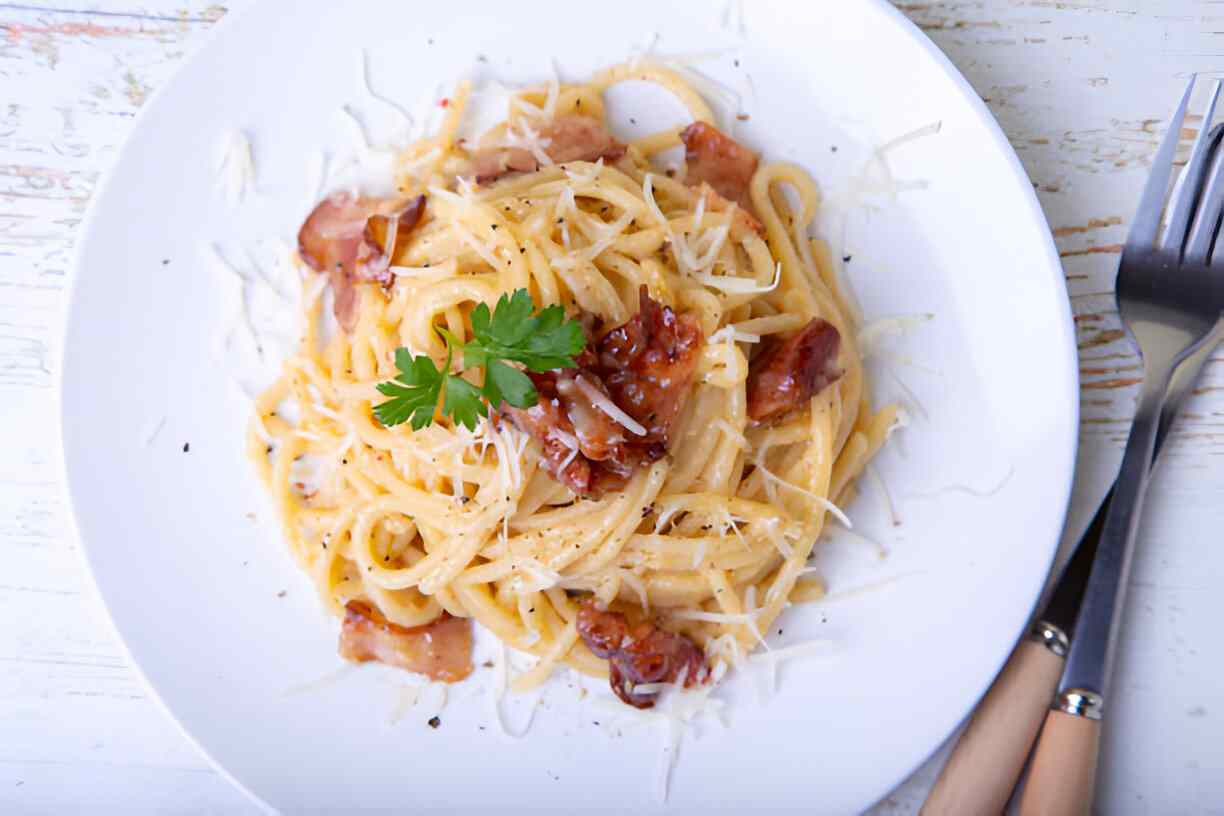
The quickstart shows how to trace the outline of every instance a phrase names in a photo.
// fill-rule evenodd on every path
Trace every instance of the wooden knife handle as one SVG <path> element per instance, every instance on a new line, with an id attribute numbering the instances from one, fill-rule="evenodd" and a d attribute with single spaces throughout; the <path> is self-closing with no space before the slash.
<path id="1" fill-rule="evenodd" d="M 921 810 L 922 816 L 979 816 L 1002 813 L 1020 776 L 1033 743 L 1051 704 L 1064 664 L 1064 659 L 1057 651 L 1065 652 L 1065 638 L 1040 640 L 1030 636 L 1019 643 L 1002 672 L 977 708 Z"/>
<path id="2" fill-rule="evenodd" d="M 1019 816 L 1088 816 L 1093 802 L 1099 747 L 1100 720 L 1052 709 L 1047 716 L 1020 803 Z"/>

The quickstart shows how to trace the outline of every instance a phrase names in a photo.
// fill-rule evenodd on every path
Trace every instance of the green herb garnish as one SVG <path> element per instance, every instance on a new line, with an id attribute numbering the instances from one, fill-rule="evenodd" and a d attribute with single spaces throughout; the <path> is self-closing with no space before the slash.
<path id="1" fill-rule="evenodd" d="M 502 295 L 491 314 L 486 304 L 480 304 L 471 312 L 473 339 L 464 342 L 443 328 L 436 329 L 447 344 L 447 361 L 440 370 L 428 355 L 413 355 L 407 348 L 397 348 L 394 359 L 400 374 L 394 380 L 378 384 L 378 391 L 390 399 L 374 407 L 375 417 L 387 428 L 409 421 L 415 431 L 430 425 L 440 400 L 443 414 L 474 431 L 479 417 L 488 416 L 488 406 L 498 407 L 503 401 L 519 409 L 536 406 L 539 396 L 528 375 L 507 362 L 517 362 L 532 371 L 541 372 L 559 368 L 576 367 L 575 357 L 585 348 L 585 334 L 577 321 L 565 319 L 564 309 L 556 305 L 537 311 L 529 291 L 519 288 L 512 296 Z M 462 355 L 464 369 L 484 368 L 483 386 L 478 388 L 450 370 L 456 350 Z"/>

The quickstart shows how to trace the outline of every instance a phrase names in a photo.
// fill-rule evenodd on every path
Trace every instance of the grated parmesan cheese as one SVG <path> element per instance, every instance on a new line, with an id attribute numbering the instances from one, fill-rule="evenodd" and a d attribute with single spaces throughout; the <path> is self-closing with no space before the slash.
<path id="1" fill-rule="evenodd" d="M 503 703 L 505 692 L 508 686 L 508 668 L 509 656 L 507 648 L 504 642 L 498 639 L 499 655 L 495 662 L 493 683 L 490 687 L 489 701 L 494 721 L 503 735 L 517 740 L 523 738 L 528 732 L 534 719 L 536 705 L 533 705 L 523 728 L 517 733 L 513 732 L 508 726 L 504 718 Z"/>
<path id="2" fill-rule="evenodd" d="M 827 526 L 826 531 L 831 538 L 843 539 L 872 552 L 875 557 L 882 561 L 888 557 L 888 550 L 880 543 L 858 532 L 850 530 L 837 524 Z M 813 567 L 802 570 L 802 574 L 821 571 L 817 568 Z"/>
<path id="3" fill-rule="evenodd" d="M 836 649 L 836 642 L 825 639 L 819 639 L 803 642 L 785 647 L 770 650 L 749 656 L 748 661 L 752 664 L 765 666 L 768 693 L 777 693 L 777 667 L 780 662 L 796 658 L 827 657 L 834 653 Z"/>
<path id="4" fill-rule="evenodd" d="M 167 423 L 168 417 L 163 414 L 159 419 L 151 423 L 143 435 L 142 443 L 142 447 L 146 448 L 150 447 L 159 435 Z"/>
<path id="5" fill-rule="evenodd" d="M 484 241 L 478 238 L 460 222 L 456 221 L 453 225 L 453 229 L 458 232 L 465 245 L 471 249 L 494 269 L 500 269 L 502 265 L 495 253 L 495 249 Z"/>
<path id="6" fill-rule="evenodd" d="M 356 114 L 349 105 L 342 105 L 340 110 L 344 117 L 351 125 L 354 131 L 354 146 L 359 154 L 375 152 L 371 139 L 364 123 Z"/>
<path id="7" fill-rule="evenodd" d="M 942 126 L 942 120 L 937 120 L 898 136 L 878 147 L 875 151 L 881 155 L 885 155 L 901 145 L 932 135 L 940 133 Z"/>
<path id="8" fill-rule="evenodd" d="M 761 646 L 767 650 L 770 648 L 766 642 L 761 632 L 757 622 L 756 617 L 764 611 L 764 608 L 756 608 L 756 602 L 757 586 L 754 584 L 749 586 L 745 592 L 745 604 L 746 608 L 754 610 L 753 615 L 746 624 Z"/>
<path id="9" fill-rule="evenodd" d="M 446 267 L 417 267 L 391 266 L 388 270 L 391 274 L 399 278 L 418 281 L 436 281 L 450 276 L 454 273 Z"/>
<path id="10" fill-rule="evenodd" d="M 1009 465 L 1008 470 L 996 485 L 988 488 L 976 488 L 963 484 L 953 484 L 930 491 L 909 494 L 904 497 L 910 499 L 932 499 L 951 493 L 957 493 L 979 498 L 990 498 L 1001 492 L 1011 480 L 1015 472 L 1014 465 Z"/>
<path id="11" fill-rule="evenodd" d="M 862 356 L 866 358 L 875 355 L 880 349 L 882 343 L 888 339 L 904 336 L 923 324 L 932 320 L 935 316 L 929 312 L 919 314 L 895 316 L 879 318 L 871 321 L 859 330 L 857 340 Z"/>
<path id="12" fill-rule="evenodd" d="M 556 108 L 560 92 L 560 80 L 558 67 L 554 58 L 550 64 L 554 75 L 549 79 L 545 103 L 543 111 L 545 118 L 550 119 L 555 118 L 556 112 Z"/>
<path id="13" fill-rule="evenodd" d="M 641 690 L 660 693 L 654 707 L 649 710 L 636 710 L 616 701 L 603 698 L 598 701 L 599 706 L 618 716 L 629 720 L 632 725 L 657 725 L 661 739 L 658 765 L 657 794 L 660 802 L 666 801 L 670 780 L 683 735 L 688 728 L 701 718 L 708 715 L 725 728 L 725 701 L 712 697 L 716 685 L 707 685 L 697 688 L 684 688 L 682 680 L 676 683 L 644 684 L 634 687 Z"/>
<path id="14" fill-rule="evenodd" d="M 493 146 L 498 147 L 515 148 L 527 150 L 542 167 L 552 166 L 554 162 L 545 149 L 551 145 L 551 140 L 542 136 L 526 122 L 520 121 L 507 128 L 502 140 Z"/>
<path id="15" fill-rule="evenodd" d="M 405 132 L 410 132 L 415 123 L 414 118 L 403 106 L 388 97 L 380 94 L 373 89 L 370 78 L 370 59 L 368 49 L 362 48 L 360 52 L 360 76 L 365 93 L 372 99 L 382 104 L 397 115 Z"/>
<path id="16" fill-rule="evenodd" d="M 554 218 L 562 218 L 577 212 L 577 208 L 575 196 L 572 186 L 566 185 L 562 190 L 558 197 L 556 205 L 554 209 Z"/>
<path id="17" fill-rule="evenodd" d="M 710 639 L 707 643 L 705 651 L 708 655 L 719 658 L 719 662 L 727 664 L 733 667 L 737 667 L 741 664 L 743 657 L 738 641 L 733 634 L 728 632 Z"/>
<path id="18" fill-rule="evenodd" d="M 629 62 L 629 69 L 636 72 L 640 67 L 643 60 L 650 58 L 659 39 L 659 35 L 657 31 L 652 31 L 634 51 L 633 55 Z"/>
<path id="19" fill-rule="evenodd" d="M 705 59 L 706 55 L 698 54 L 696 60 L 687 59 L 682 56 L 671 57 L 659 61 L 675 71 L 705 99 L 713 103 L 719 118 L 718 128 L 734 138 L 738 121 L 736 117 L 743 109 L 741 93 L 704 75 L 692 67 L 693 62 Z"/>
<path id="20" fill-rule="evenodd" d="M 755 617 L 760 614 L 761 610 L 755 610 L 749 613 L 718 613 L 699 610 L 679 609 L 670 613 L 671 617 L 678 619 L 729 625 L 750 625 L 755 623 Z"/>
<path id="21" fill-rule="evenodd" d="M 633 220 L 633 213 L 627 212 L 614 222 L 606 225 L 602 228 L 602 234 L 598 240 L 587 247 L 582 254 L 585 260 L 592 261 L 610 247 L 621 234 L 626 230 Z"/>
<path id="22" fill-rule="evenodd" d="M 743 0 L 729 0 L 723 11 L 721 22 L 723 30 L 737 35 L 742 39 L 746 38 L 747 33 L 744 18 Z"/>
<path id="23" fill-rule="evenodd" d="M 250 304 L 247 295 L 247 284 L 251 282 L 248 276 L 241 271 L 228 260 L 217 244 L 210 244 L 213 256 L 219 265 L 232 274 L 238 283 L 238 291 L 239 303 L 237 313 L 227 323 L 224 345 L 228 348 L 236 328 L 234 324 L 240 322 L 251 340 L 261 360 L 265 359 L 263 344 L 257 332 L 251 315 Z"/>
<path id="24" fill-rule="evenodd" d="M 759 458 L 753 462 L 767 480 L 777 485 L 791 490 L 810 498 L 825 509 L 847 528 L 852 529 L 853 525 L 848 516 L 832 502 L 825 498 L 779 477 L 767 468 Z"/>
<path id="25" fill-rule="evenodd" d="M 655 533 L 659 533 L 681 509 L 679 505 L 673 505 L 657 515 L 654 530 Z"/>
<path id="26" fill-rule="evenodd" d="M 896 415 L 893 422 L 886 431 L 885 436 L 886 440 L 899 430 L 909 427 L 912 423 L 911 419 L 907 411 L 902 407 L 898 407 L 896 411 Z"/>
<path id="27" fill-rule="evenodd" d="M 822 603 L 830 603 L 851 600 L 892 588 L 901 581 L 923 574 L 921 570 L 912 570 L 835 593 L 830 593 L 823 598 Z"/>
<path id="28" fill-rule="evenodd" d="M 637 575 L 627 570 L 620 570 L 620 576 L 621 580 L 632 588 L 638 596 L 639 600 L 644 612 L 649 614 L 650 610 L 650 606 L 645 585 L 641 578 Z"/>
<path id="29" fill-rule="evenodd" d="M 780 535 L 777 530 L 777 519 L 772 519 L 772 524 L 763 525 L 767 528 L 769 538 L 782 557 L 788 560 L 794 553 L 793 548 L 783 535 Z"/>
<path id="30" fill-rule="evenodd" d="M 910 404 L 924 421 L 930 422 L 930 415 L 921 401 L 916 395 L 895 372 L 889 370 L 890 374 L 898 386 L 902 391 Z"/>
<path id="31" fill-rule="evenodd" d="M 873 150 L 869 159 L 857 175 L 851 178 L 847 189 L 834 197 L 834 206 L 844 211 L 859 206 L 866 206 L 870 196 L 883 196 L 893 203 L 901 192 L 926 189 L 926 181 L 899 181 L 894 175 L 888 160 L 888 153 L 904 144 L 940 132 L 942 123 L 938 121 L 913 130 L 886 142 Z"/>
<path id="32" fill-rule="evenodd" d="M 891 494 L 874 463 L 868 462 L 865 467 L 868 477 L 879 492 L 884 503 L 892 523 L 894 527 L 901 526 L 902 520 L 897 510 Z"/>
<path id="33" fill-rule="evenodd" d="M 593 169 L 589 172 L 576 166 L 572 163 L 563 166 L 563 170 L 570 182 L 582 184 L 593 184 L 597 181 L 599 174 L 603 168 L 604 164 L 604 160 L 600 156 L 592 166 Z"/>
<path id="34" fill-rule="evenodd" d="M 745 294 L 760 294 L 774 291 L 780 285 L 781 273 L 781 264 L 779 261 L 775 267 L 775 274 L 770 284 L 761 287 L 755 280 L 724 275 L 715 275 L 710 273 L 698 272 L 693 276 L 702 284 L 728 294 L 740 295 Z"/>
<path id="35" fill-rule="evenodd" d="M 516 563 L 519 569 L 530 577 L 537 583 L 533 586 L 529 585 L 522 588 L 522 592 L 540 592 L 558 585 L 562 580 L 562 576 L 557 572 L 545 566 L 533 558 L 517 559 Z"/>
<path id="36" fill-rule="evenodd" d="M 225 135 L 222 148 L 222 158 L 216 169 L 219 184 L 224 187 L 228 200 L 233 204 L 237 204 L 245 198 L 247 191 L 256 192 L 255 183 L 255 169 L 250 141 L 243 131 L 233 131 Z"/>
<path id="37" fill-rule="evenodd" d="M 742 342 L 755 344 L 761 342 L 761 335 L 745 332 L 738 329 L 733 325 L 727 325 L 713 333 L 707 340 L 711 344 L 725 342 L 729 344 L 736 342 Z"/>
<path id="38" fill-rule="evenodd" d="M 584 396 L 588 398 L 593 406 L 597 408 L 607 416 L 637 436 L 647 436 L 647 429 L 635 420 L 620 408 L 606 395 L 593 386 L 583 378 L 579 377 L 572 380 L 573 386 L 580 390 Z M 562 392 L 570 382 L 558 383 L 558 390 Z"/>

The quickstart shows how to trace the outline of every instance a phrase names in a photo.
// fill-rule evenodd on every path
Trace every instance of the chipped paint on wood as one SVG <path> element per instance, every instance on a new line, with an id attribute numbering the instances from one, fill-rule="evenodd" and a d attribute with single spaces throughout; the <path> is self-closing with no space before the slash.
<path id="1" fill-rule="evenodd" d="M 1086 233 L 1091 231 L 1108 227 L 1122 225 L 1123 221 L 1121 216 L 1109 216 L 1105 218 L 1089 218 L 1084 225 L 1061 226 L 1052 230 L 1053 235 L 1057 238 Z"/>
<path id="2" fill-rule="evenodd" d="M 1121 253 L 1123 244 L 1117 243 L 1116 244 L 1098 245 L 1093 245 L 1078 249 L 1073 250 L 1069 249 L 1060 251 L 1060 257 L 1066 258 L 1097 254 L 1117 255 Z"/>

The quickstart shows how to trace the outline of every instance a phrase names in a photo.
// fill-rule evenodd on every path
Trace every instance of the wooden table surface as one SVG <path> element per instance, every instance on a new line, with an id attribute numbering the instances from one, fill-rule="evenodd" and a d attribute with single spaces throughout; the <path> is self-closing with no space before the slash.
<path id="1" fill-rule="evenodd" d="M 100 811 L 251 812 L 251 805 L 206 763 L 144 688 L 105 620 L 68 529 L 58 462 L 54 394 L 61 315 L 76 231 L 101 174 L 114 159 L 147 95 L 169 78 L 227 8 L 182 0 L 31 1 L 0 6 L 0 812 Z M 1080 482 L 1100 485 L 1117 463 L 1133 409 L 1138 362 L 1121 331 L 1110 293 L 1120 244 L 1164 121 L 1191 72 L 1224 76 L 1224 2 L 1211 0 L 954 0 L 895 3 L 949 55 L 998 117 L 1033 181 L 1059 247 L 1078 331 L 1082 378 Z M 1133 575 L 1114 702 L 1107 728 L 1097 800 L 1103 813 L 1224 814 L 1224 517 L 1224 354 L 1217 353 L 1177 429 L 1151 490 Z M 939 755 L 875 809 L 877 813 L 915 813 L 939 768 Z"/>

